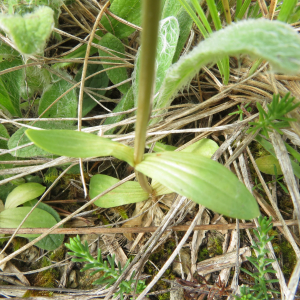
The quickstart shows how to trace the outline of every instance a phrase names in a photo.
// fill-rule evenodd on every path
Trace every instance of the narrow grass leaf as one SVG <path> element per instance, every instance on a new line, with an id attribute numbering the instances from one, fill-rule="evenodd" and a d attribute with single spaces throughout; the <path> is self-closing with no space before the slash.
<path id="1" fill-rule="evenodd" d="M 280 21 L 284 22 L 288 22 L 289 19 L 292 14 L 295 7 L 298 1 L 296 0 L 284 0 L 280 10 L 279 13 L 277 20 Z"/>
<path id="2" fill-rule="evenodd" d="M 245 219 L 251 219 L 259 216 L 259 209 L 255 199 L 243 184 L 239 181 L 235 175 L 222 165 L 203 156 L 191 153 L 171 152 L 163 152 L 156 154 L 146 154 L 143 161 L 136 166 L 136 170 L 158 181 L 163 185 L 177 193 L 191 199 L 196 202 L 203 205 L 212 210 L 230 217 Z"/>
<path id="3" fill-rule="evenodd" d="M 148 193 L 143 190 L 138 182 L 132 181 L 128 181 L 113 190 L 99 199 L 94 202 L 94 204 L 100 207 L 106 208 L 119 206 L 134 203 L 143 201 L 148 199 L 149 196 Z M 95 197 L 109 188 L 115 184 L 119 182 L 119 180 L 115 178 L 106 175 L 98 174 L 92 177 L 90 182 L 90 186 L 89 194 L 91 199 Z"/>
<path id="4" fill-rule="evenodd" d="M 217 61 L 229 55 L 235 56 L 242 54 L 247 54 L 267 60 L 272 66 L 274 71 L 279 71 L 285 73 L 298 73 L 300 69 L 300 37 L 290 26 L 281 22 L 259 19 L 261 20 L 252 20 L 242 21 L 228 26 L 224 29 L 213 33 L 210 38 L 203 41 L 197 46 L 187 55 L 183 57 L 175 64 L 170 68 L 164 82 L 157 104 L 160 107 L 166 107 L 170 105 L 172 99 L 183 86 L 187 85 L 192 78 L 198 73 L 202 66 L 212 62 Z"/>
<path id="5" fill-rule="evenodd" d="M 113 35 L 111 33 L 107 33 L 101 40 L 99 44 L 109 50 L 115 50 L 111 53 L 120 58 L 125 58 L 125 48 L 121 41 Z M 117 84 L 128 79 L 128 76 L 126 68 L 122 67 L 106 71 L 109 78 L 113 84 Z M 124 94 L 129 90 L 131 86 L 129 82 L 127 82 L 117 87 L 120 92 Z M 98 49 L 99 56 L 111 57 L 112 56 L 107 53 L 102 50 Z M 121 61 L 110 59 L 105 59 L 104 62 L 118 63 L 122 63 Z M 115 65 L 104 64 L 102 68 L 107 69 L 112 67 Z M 114 52 L 115 51 L 119 52 L 118 53 Z"/>
<path id="6" fill-rule="evenodd" d="M 16 207 L 28 201 L 38 197 L 45 191 L 45 187 L 38 183 L 25 183 L 15 188 L 8 196 L 5 203 L 5 209 L 15 208 Z"/>
<path id="7" fill-rule="evenodd" d="M 54 19 L 53 17 L 54 13 L 52 9 L 46 6 L 42 6 L 37 8 L 34 12 L 22 15 L 8 15 L 0 14 L 0 28 L 6 33 L 7 33 L 14 43 L 20 53 L 25 54 L 31 55 L 41 53 L 45 47 L 46 41 L 49 37 L 53 29 L 54 25 Z"/>
<path id="8" fill-rule="evenodd" d="M 29 129 L 25 132 L 29 139 L 35 143 L 39 147 L 54 154 L 72 157 L 83 158 L 103 156 L 113 156 L 128 163 L 132 166 L 134 165 L 133 156 L 133 149 L 120 143 L 114 142 L 108 139 L 87 133 L 69 130 L 35 130 Z"/>

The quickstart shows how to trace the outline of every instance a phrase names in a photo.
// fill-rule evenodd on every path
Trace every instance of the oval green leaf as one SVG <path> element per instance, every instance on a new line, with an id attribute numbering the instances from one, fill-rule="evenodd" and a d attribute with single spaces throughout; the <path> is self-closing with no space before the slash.
<path id="1" fill-rule="evenodd" d="M 219 147 L 217 143 L 210 139 L 205 138 L 198 141 L 182 150 L 179 152 L 188 152 L 198 154 L 204 156 L 208 158 L 211 158 L 212 156 Z"/>
<path id="2" fill-rule="evenodd" d="M 14 208 L 28 201 L 38 197 L 44 192 L 46 187 L 45 187 L 38 183 L 25 183 L 15 188 L 8 196 L 5 203 L 5 209 L 9 209 Z"/>
<path id="3" fill-rule="evenodd" d="M 35 130 L 29 129 L 25 132 L 29 139 L 35 143 L 39 147 L 54 154 L 79 158 L 85 158 L 103 156 L 112 156 L 125 161 L 132 166 L 134 165 L 133 152 L 132 148 L 105 138 L 88 133 L 69 130 Z"/>
<path id="4" fill-rule="evenodd" d="M 146 154 L 143 161 L 136 166 L 136 170 L 146 175 L 155 179 L 168 188 L 212 210 L 230 217 L 244 219 L 252 219 L 258 216 L 260 212 L 255 199 L 243 184 L 239 181 L 235 175 L 222 165 L 203 156 L 192 153 L 172 152 L 164 152 L 155 154 Z"/>
<path id="5" fill-rule="evenodd" d="M 30 207 L 19 207 L 15 208 L 7 209 L 0 213 L 0 228 L 17 228 L 22 221 L 32 208 Z M 41 209 L 36 208 L 30 215 L 24 223 L 21 228 L 50 228 L 57 223 L 55 219 L 52 215 L 45 211 Z M 35 238 L 39 236 L 39 234 L 17 234 L 17 236 L 28 238 Z"/>
<path id="6" fill-rule="evenodd" d="M 138 182 L 132 181 L 128 181 L 113 190 L 99 199 L 94 202 L 94 204 L 100 207 L 107 208 L 119 206 L 134 203 L 143 201 L 148 199 L 149 196 L 148 193 L 143 190 Z M 120 181 L 117 179 L 106 175 L 98 174 L 93 176 L 90 182 L 90 189 L 89 193 L 91 199 L 95 197 Z"/>
<path id="7" fill-rule="evenodd" d="M 268 156 L 261 157 L 257 159 L 256 158 L 256 163 L 260 171 L 266 174 L 272 175 L 276 175 L 275 172 L 274 166 L 276 167 L 277 175 L 282 175 L 282 173 L 278 159 L 276 158 L 272 155 L 266 155 Z"/>

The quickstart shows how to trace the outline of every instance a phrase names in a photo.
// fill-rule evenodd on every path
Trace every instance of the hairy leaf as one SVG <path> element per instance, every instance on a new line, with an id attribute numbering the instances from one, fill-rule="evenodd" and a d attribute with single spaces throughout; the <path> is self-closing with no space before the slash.
<path id="1" fill-rule="evenodd" d="M 144 160 L 136 166 L 136 170 L 146 175 L 155 179 L 168 188 L 184 196 L 217 212 L 234 218 L 249 219 L 256 218 L 259 214 L 259 209 L 256 201 L 251 194 L 235 175 L 222 165 L 203 156 L 191 153 L 173 152 L 163 152 L 156 154 L 148 154 L 144 155 Z"/>
<path id="2" fill-rule="evenodd" d="M 102 156 L 112 156 L 125 161 L 132 166 L 134 165 L 133 156 L 133 149 L 120 143 L 114 142 L 108 139 L 87 133 L 69 130 L 36 130 L 28 129 L 25 134 L 39 147 L 47 151 L 58 155 L 62 155 L 72 157 L 84 158 Z"/>
<path id="3" fill-rule="evenodd" d="M 115 50 L 111 53 L 114 55 L 121 58 L 125 58 L 125 50 L 124 46 L 120 40 L 110 33 L 108 33 L 101 39 L 100 44 L 101 46 L 105 47 L 109 50 Z M 128 79 L 127 71 L 126 68 L 115 68 L 117 69 L 107 70 L 107 74 L 109 78 L 113 84 L 117 84 L 127 79 Z M 130 83 L 128 82 L 117 87 L 118 89 L 121 93 L 126 94 L 130 88 Z M 110 57 L 112 56 L 102 50 L 98 49 L 99 55 L 100 56 L 105 56 Z M 110 59 L 105 59 L 104 62 L 121 63 L 123 63 L 121 61 Z M 103 64 L 103 68 L 106 69 L 113 67 L 114 65 Z M 115 51 L 119 52 L 118 53 L 114 52 Z"/>
<path id="4" fill-rule="evenodd" d="M 173 17 L 169 17 L 160 21 L 158 37 L 157 53 L 156 58 L 156 69 L 155 88 L 154 93 L 157 93 L 161 87 L 166 75 L 167 71 L 172 63 L 176 48 L 178 40 L 179 34 L 179 25 L 177 19 Z M 134 72 L 133 85 L 135 98 L 135 102 L 137 102 L 138 96 L 138 91 L 140 76 L 140 59 L 141 47 L 137 54 Z M 156 102 L 157 96 L 154 100 L 154 104 Z M 157 120 L 153 120 L 151 123 L 155 122 Z"/>
<path id="5" fill-rule="evenodd" d="M 21 87 L 24 81 L 24 69 L 20 69 L 15 71 L 4 74 L 0 76 L 0 108 L 6 109 L 11 115 L 21 117 L 20 104 L 20 97 Z M 19 66 L 24 64 L 21 59 L 15 59 L 11 61 L 7 60 L 0 62 L 0 71 Z"/>
<path id="6" fill-rule="evenodd" d="M 62 79 L 60 79 L 45 90 L 41 97 L 38 112 L 40 116 L 50 105 L 51 107 L 41 116 L 44 118 L 67 118 L 76 117 L 77 113 L 77 98 L 76 91 L 77 90 L 73 89 L 60 99 L 53 105 L 54 101 L 74 85 Z M 75 121 L 64 121 L 64 123 L 68 123 L 73 124 Z"/>
<path id="7" fill-rule="evenodd" d="M 53 29 L 54 25 L 54 19 L 53 17 L 54 13 L 52 9 L 46 6 L 39 7 L 32 13 L 24 14 L 23 16 L 19 15 L 0 15 L 0 28 L 9 35 L 12 40 L 18 49 L 20 53 L 29 55 L 36 54 L 42 52 L 45 46 L 46 42 L 50 35 Z"/>
<path id="8" fill-rule="evenodd" d="M 192 27 L 193 21 L 192 19 L 178 0 L 166 0 L 165 3 L 162 14 L 162 19 L 164 19 L 171 16 L 176 17 L 177 20 L 179 24 L 179 29 L 180 33 L 178 39 L 176 50 L 173 58 L 173 62 L 176 62 L 180 56 L 182 50 L 185 44 L 190 33 Z M 186 2 L 190 3 L 190 0 Z"/>
<path id="9" fill-rule="evenodd" d="M 94 204 L 100 207 L 106 208 L 119 206 L 132 203 L 140 202 L 148 199 L 149 196 L 148 193 L 143 190 L 138 182 L 132 181 L 128 181 L 113 190 L 99 199 L 94 202 Z M 89 194 L 91 199 L 95 197 L 99 194 L 103 192 L 119 181 L 118 179 L 106 175 L 98 174 L 92 177 L 90 183 L 90 189 Z"/>
<path id="10" fill-rule="evenodd" d="M 251 20 L 241 21 L 230 25 L 223 29 L 213 33 L 210 37 L 200 43 L 187 55 L 180 58 L 179 61 L 170 68 L 166 77 L 158 100 L 155 107 L 164 107 L 169 106 L 172 99 L 181 88 L 187 84 L 203 66 L 209 63 L 217 61 L 229 55 L 235 56 L 242 54 L 248 54 L 254 57 L 262 58 L 268 61 L 272 66 L 274 71 L 289 73 L 298 73 L 300 69 L 300 37 L 290 26 L 281 22 L 260 19 L 258 20 Z"/>
<path id="11" fill-rule="evenodd" d="M 15 188 L 8 196 L 5 203 L 5 209 L 9 209 L 14 208 L 28 201 L 40 196 L 45 190 L 45 187 L 40 184 L 36 183 L 25 183 Z"/>

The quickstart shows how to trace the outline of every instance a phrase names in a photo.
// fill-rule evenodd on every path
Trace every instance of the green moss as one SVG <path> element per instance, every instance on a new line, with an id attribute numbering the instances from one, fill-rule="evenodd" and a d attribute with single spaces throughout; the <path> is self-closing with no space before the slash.
<path id="1" fill-rule="evenodd" d="M 59 248 L 53 251 L 52 252 L 49 257 L 50 259 L 50 260 L 59 262 L 60 261 L 64 259 L 66 249 L 64 248 L 66 247 L 59 247 Z"/>
<path id="2" fill-rule="evenodd" d="M 282 259 L 282 270 L 285 276 L 286 275 L 291 275 L 292 271 L 294 268 L 296 264 L 297 260 L 296 255 L 292 247 L 288 241 L 284 240 L 285 241 L 277 241 L 273 243 L 273 247 L 275 252 L 280 258 L 281 255 Z"/>

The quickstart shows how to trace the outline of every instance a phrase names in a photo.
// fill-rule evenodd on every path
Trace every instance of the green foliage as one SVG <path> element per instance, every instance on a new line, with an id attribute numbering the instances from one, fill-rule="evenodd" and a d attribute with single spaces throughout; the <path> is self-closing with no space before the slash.
<path id="1" fill-rule="evenodd" d="M 110 156 L 110 155 L 125 161 L 131 165 L 134 165 L 133 158 L 133 149 L 120 143 L 114 142 L 108 139 L 87 133 L 69 130 L 33 130 L 26 130 L 26 134 L 30 139 L 35 141 L 38 146 L 45 150 L 58 155 L 63 155 L 73 157 L 84 158 L 102 156 Z"/>
<path id="2" fill-rule="evenodd" d="M 56 99 L 66 92 L 74 85 L 70 83 L 63 79 L 58 79 L 44 91 L 41 97 L 39 104 L 38 113 L 44 118 L 69 118 L 76 117 L 77 113 L 77 98 L 76 91 L 77 90 L 73 89 L 61 98 L 55 103 L 54 103 Z M 65 124 L 73 124 L 73 121 L 64 121 Z"/>
<path id="3" fill-rule="evenodd" d="M 266 155 L 268 156 L 259 157 L 261 158 L 256 159 L 256 163 L 260 171 L 266 174 L 273 175 L 282 175 L 282 172 L 279 163 L 278 159 L 271 155 Z"/>
<path id="4" fill-rule="evenodd" d="M 0 15 L 0 27 L 3 31 L 7 33 L 14 43 L 20 53 L 29 55 L 41 53 L 44 49 L 46 40 L 48 39 L 51 33 L 54 26 L 53 10 L 50 8 L 45 6 L 43 7 L 38 7 L 34 12 L 22 15 Z"/>
<path id="5" fill-rule="evenodd" d="M 94 203 L 95 205 L 106 208 L 129 204 L 143 201 L 148 199 L 149 195 L 141 187 L 138 182 L 134 181 L 128 181 L 113 190 L 96 201 Z M 93 176 L 90 182 L 90 188 L 89 193 L 91 199 L 95 197 L 99 194 L 103 192 L 119 181 L 118 179 L 106 175 L 98 174 Z"/>
<path id="6" fill-rule="evenodd" d="M 189 82 L 199 71 L 201 67 L 211 62 L 214 62 L 230 55 L 248 54 L 254 57 L 259 57 L 269 61 L 275 71 L 281 71 L 287 73 L 297 73 L 300 65 L 300 38 L 296 32 L 289 26 L 281 22 L 271 21 L 261 19 L 259 20 L 250 20 L 242 21 L 229 25 L 225 29 L 215 32 L 207 39 L 199 43 L 190 53 L 180 58 L 168 71 L 166 76 L 158 99 L 153 109 L 170 106 L 173 98 L 181 88 L 188 84 Z M 281 41 L 279 44 L 277 38 Z"/>
<path id="7" fill-rule="evenodd" d="M 84 244 L 82 244 L 78 235 L 76 237 L 70 239 L 70 244 L 66 244 L 64 245 L 73 252 L 68 252 L 68 254 L 73 256 L 77 256 L 79 258 L 73 258 L 71 261 L 83 263 L 87 263 L 82 270 L 81 268 L 81 272 L 91 269 L 95 270 L 90 274 L 93 275 L 99 272 L 103 272 L 103 276 L 99 279 L 92 284 L 102 285 L 106 284 L 106 288 L 108 288 L 115 283 L 129 265 L 130 261 L 129 259 L 123 268 L 119 261 L 117 268 L 115 268 L 115 255 L 111 256 L 107 255 L 107 261 L 104 261 L 102 256 L 101 249 L 98 249 L 98 255 L 96 259 L 90 254 L 89 249 L 87 242 Z M 124 299 L 124 295 L 134 292 L 134 284 L 137 284 L 136 291 L 137 293 L 141 293 L 145 287 L 145 281 L 139 280 L 134 279 L 135 275 L 135 271 L 133 271 L 129 280 L 123 280 L 119 285 L 119 291 L 115 295 L 115 296 L 119 295 L 122 300 Z"/>
<path id="8" fill-rule="evenodd" d="M 87 68 L 86 74 L 86 78 L 96 73 L 100 72 L 102 73 L 97 74 L 86 80 L 85 81 L 85 87 L 88 88 L 105 88 L 108 86 L 109 80 L 107 75 L 102 66 L 103 65 L 97 64 L 89 64 Z M 82 110 L 82 116 L 84 116 L 88 114 L 97 104 L 87 93 L 84 93 L 83 97 Z M 76 75 L 75 78 L 76 82 L 81 80 L 82 72 L 82 68 L 80 68 L 80 69 Z M 101 90 L 96 92 L 100 95 L 105 95 L 105 91 Z M 97 99 L 95 100 L 100 100 L 100 97 L 96 96 L 93 93 L 93 98 Z M 79 89 L 77 89 L 77 96 L 79 96 Z M 76 101 L 77 103 L 77 99 L 76 97 Z"/>
<path id="9" fill-rule="evenodd" d="M 110 11 L 119 17 L 127 21 L 136 25 L 140 26 L 141 20 L 141 0 L 114 0 L 110 7 Z M 135 29 L 124 24 L 113 18 L 109 16 L 104 16 L 102 20 L 102 24 L 106 30 L 113 34 L 120 39 L 127 37 L 135 31 Z"/>
<path id="10" fill-rule="evenodd" d="M 115 56 L 121 58 L 125 58 L 125 50 L 124 46 L 120 40 L 113 35 L 109 33 L 107 33 L 101 40 L 99 44 L 104 47 L 108 49 L 113 50 L 115 50 L 110 52 Z M 106 71 L 109 78 L 112 82 L 113 84 L 117 84 L 128 79 L 127 71 L 126 68 L 115 68 L 117 69 L 108 70 Z M 130 88 L 130 83 L 127 82 L 117 87 L 121 93 L 126 94 Z M 99 55 L 100 56 L 110 57 L 113 55 L 110 55 L 106 52 L 102 50 L 98 49 Z M 119 60 L 105 59 L 104 62 L 118 63 L 122 63 Z M 115 65 L 104 64 L 102 68 L 107 69 L 112 67 Z"/>
<path id="11" fill-rule="evenodd" d="M 232 115 L 239 114 L 240 118 L 240 122 L 241 121 L 243 120 L 243 116 L 244 112 L 242 108 L 238 105 L 237 104 L 238 109 L 239 110 L 232 113 L 227 114 L 230 115 Z M 251 107 L 247 108 L 248 105 L 249 107 L 250 102 L 248 103 L 243 107 L 249 112 L 252 110 Z"/>
<path id="12" fill-rule="evenodd" d="M 243 184 L 239 181 L 235 175 L 222 165 L 203 156 L 191 153 L 173 152 L 162 152 L 157 154 L 145 154 L 142 162 L 136 166 L 136 170 L 158 181 L 163 185 L 172 190 L 194 201 L 222 214 L 236 218 L 250 219 L 254 216 L 259 214 L 259 210 L 256 202 Z M 216 178 L 218 178 L 218 185 L 216 186 Z"/>
<path id="13" fill-rule="evenodd" d="M 0 104 L 0 108 L 3 108 L 9 112 L 13 116 L 17 116 L 21 117 L 20 104 L 20 100 L 21 86 L 23 85 L 24 79 L 25 73 L 24 75 L 24 70 L 20 69 L 22 70 L 18 70 L 4 74 L 0 76 L 0 97 L 1 99 Z M 6 60 L 0 62 L 0 71 L 19 66 L 23 64 L 22 59 L 17 58 L 10 61 Z"/>
<path id="14" fill-rule="evenodd" d="M 0 211 L 0 228 L 17 228 L 19 225 L 30 211 L 32 207 L 36 202 L 28 202 L 31 200 L 41 195 L 44 191 L 45 187 L 37 183 L 25 183 L 12 190 L 8 196 L 5 203 L 4 210 Z M 48 228 L 54 226 L 60 219 L 58 213 L 46 204 L 40 203 L 24 222 L 21 228 Z M 53 250 L 57 248 L 62 244 L 65 235 L 49 235 L 35 244 L 39 247 L 46 250 Z M 25 237 L 31 240 L 39 236 L 39 234 L 19 234 L 18 232 L 17 236 Z M 26 205 L 22 207 L 17 207 L 21 204 Z"/>
<path id="15" fill-rule="evenodd" d="M 267 248 L 267 243 L 272 240 L 274 236 L 268 238 L 268 233 L 272 228 L 272 218 L 268 219 L 267 217 L 262 218 L 262 215 L 258 219 L 259 226 L 254 232 L 254 233 L 258 239 L 258 242 L 253 241 L 253 246 L 251 247 L 257 251 L 257 257 L 247 257 L 251 264 L 257 269 L 257 273 L 252 273 L 245 269 L 241 268 L 243 271 L 255 279 L 255 283 L 254 286 L 249 288 L 245 286 L 241 288 L 241 297 L 237 296 L 236 295 L 236 299 L 240 299 L 244 300 L 249 299 L 254 300 L 261 299 L 263 300 L 272 298 L 270 292 L 275 293 L 279 293 L 278 291 L 268 290 L 267 285 L 269 283 L 279 282 L 277 279 L 266 280 L 264 277 L 266 273 L 277 273 L 269 265 L 276 260 L 272 259 L 266 258 L 266 254 L 270 252 Z"/>
<path id="16" fill-rule="evenodd" d="M 257 103 L 257 107 L 259 111 L 259 122 L 249 122 L 249 124 L 253 126 L 248 131 L 248 133 L 256 132 L 257 130 L 261 130 L 264 135 L 269 138 L 268 132 L 274 129 L 281 134 L 283 134 L 280 128 L 289 127 L 289 121 L 294 121 L 294 119 L 288 118 L 284 116 L 286 114 L 290 112 L 300 105 L 300 103 L 294 104 L 293 105 L 294 97 L 289 97 L 290 95 L 288 92 L 281 100 L 279 95 L 273 95 L 273 99 L 271 103 L 267 105 L 268 109 L 268 112 L 265 112 L 260 103 Z M 276 120 L 280 120 L 277 123 Z"/>

